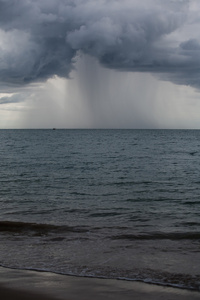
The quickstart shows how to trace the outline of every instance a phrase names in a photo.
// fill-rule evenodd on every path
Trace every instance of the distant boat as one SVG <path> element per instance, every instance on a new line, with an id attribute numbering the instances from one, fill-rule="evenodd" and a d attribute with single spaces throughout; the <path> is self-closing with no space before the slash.
<path id="1" fill-rule="evenodd" d="M 56 130 L 56 128 L 53 128 L 53 130 Z"/>

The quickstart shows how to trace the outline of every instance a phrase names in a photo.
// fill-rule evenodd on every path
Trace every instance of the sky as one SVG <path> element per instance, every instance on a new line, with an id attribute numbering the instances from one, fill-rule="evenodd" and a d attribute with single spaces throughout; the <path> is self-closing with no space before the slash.
<path id="1" fill-rule="evenodd" d="M 200 129 L 200 0 L 61 0 L 0 0 L 0 129 L 9 128 L 156 128 Z"/>

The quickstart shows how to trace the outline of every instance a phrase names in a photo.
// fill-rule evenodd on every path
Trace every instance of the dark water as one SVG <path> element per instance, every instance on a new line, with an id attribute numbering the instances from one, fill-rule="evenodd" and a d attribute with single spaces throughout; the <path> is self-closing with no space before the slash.
<path id="1" fill-rule="evenodd" d="M 200 290 L 200 131 L 194 130 L 0 130 L 0 265 L 9 267 L 45 270 L 66 274 L 137 280 Z"/>

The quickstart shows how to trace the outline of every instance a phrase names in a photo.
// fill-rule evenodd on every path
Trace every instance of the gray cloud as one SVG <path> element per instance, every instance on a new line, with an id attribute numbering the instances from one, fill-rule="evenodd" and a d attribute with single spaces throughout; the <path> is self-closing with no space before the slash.
<path id="1" fill-rule="evenodd" d="M 162 0 L 101 0 L 97 1 L 87 0 L 0 0 L 0 81 L 20 85 L 36 81 L 43 81 L 55 75 L 67 78 L 73 68 L 76 56 L 81 52 L 91 56 L 98 60 L 104 67 L 125 71 L 153 72 L 160 74 L 161 78 L 169 80 L 179 84 L 187 84 L 192 86 L 199 87 L 200 50 L 200 39 L 194 34 L 194 29 L 199 27 L 199 21 L 192 7 L 193 3 L 198 6 L 197 1 L 177 0 L 166 1 Z"/>

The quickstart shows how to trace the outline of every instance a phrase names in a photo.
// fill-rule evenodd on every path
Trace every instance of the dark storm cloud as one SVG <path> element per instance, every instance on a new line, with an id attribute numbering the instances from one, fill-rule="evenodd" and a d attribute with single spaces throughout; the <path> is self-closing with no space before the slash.
<path id="1" fill-rule="evenodd" d="M 18 84 L 23 84 L 35 81 L 41 81 L 56 75 L 63 77 L 68 77 L 73 67 L 74 60 L 79 53 L 84 53 L 94 57 L 105 67 L 119 70 L 164 73 L 162 77 L 180 84 L 188 84 L 199 88 L 200 48 L 199 40 L 184 35 L 184 26 L 193 22 L 190 7 L 192 1 L 182 0 L 173 0 L 169 1 L 159 0 L 132 0 L 128 1 L 110 0 L 78 0 L 72 1 L 68 0 L 0 0 L 0 81 Z M 179 43 L 172 35 L 180 30 Z M 199 25 L 195 18 L 195 26 Z"/>

